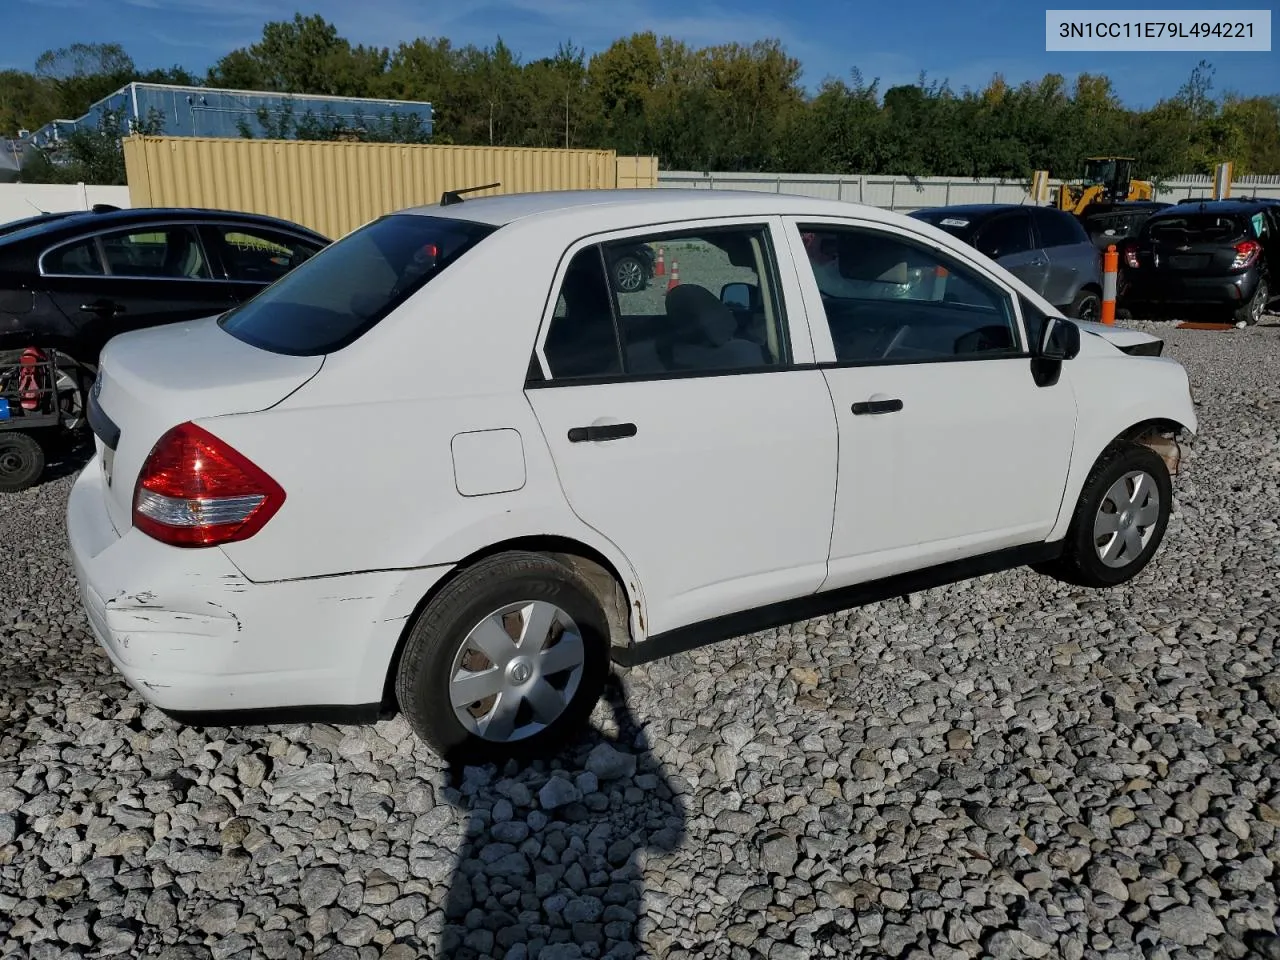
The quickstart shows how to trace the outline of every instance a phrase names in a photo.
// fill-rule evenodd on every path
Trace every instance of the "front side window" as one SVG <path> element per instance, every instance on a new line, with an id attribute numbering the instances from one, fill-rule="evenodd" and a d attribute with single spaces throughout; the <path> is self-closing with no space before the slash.
<path id="1" fill-rule="evenodd" d="M 220 319 L 222 327 L 243 341 L 275 353 L 310 356 L 332 352 L 348 345 L 387 316 L 406 299 L 497 229 L 491 225 L 415 214 L 393 214 L 374 221 L 336 241 Z"/>
<path id="2" fill-rule="evenodd" d="M 235 226 L 213 225 L 208 229 L 218 246 L 228 279 L 243 282 L 272 283 L 322 249 L 321 245 L 304 241 L 288 235 L 251 226 Z"/>
<path id="3" fill-rule="evenodd" d="M 976 233 L 973 244 L 983 254 L 994 259 L 1025 252 L 1032 249 L 1029 218 L 1022 213 L 998 216 L 983 226 Z"/>
<path id="4" fill-rule="evenodd" d="M 543 349 L 553 380 L 607 376 L 638 377 L 757 370 L 784 365 L 789 359 L 785 325 L 771 243 L 764 225 L 662 233 L 592 246 L 577 252 L 565 273 Z M 658 251 L 665 270 L 657 274 Z"/>
<path id="5" fill-rule="evenodd" d="M 189 227 L 155 225 L 135 228 L 103 235 L 100 242 L 108 273 L 112 276 L 121 278 L 210 279 L 211 275 L 200 240 L 194 229 Z"/>
<path id="6" fill-rule="evenodd" d="M 901 363 L 1019 355 L 1019 344 L 1012 302 L 1005 292 L 963 264 L 921 244 L 872 229 L 801 224 L 799 228 L 822 299 L 838 363 Z"/>

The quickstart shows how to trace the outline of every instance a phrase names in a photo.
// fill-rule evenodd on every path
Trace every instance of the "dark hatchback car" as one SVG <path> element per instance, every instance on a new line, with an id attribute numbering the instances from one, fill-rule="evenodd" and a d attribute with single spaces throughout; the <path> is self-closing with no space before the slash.
<path id="1" fill-rule="evenodd" d="M 1057 208 L 1007 204 L 973 204 L 916 210 L 909 215 L 947 231 L 1006 268 L 1068 316 L 1096 322 L 1100 314 L 1101 298 L 1101 255 L 1076 217 Z"/>
<path id="2" fill-rule="evenodd" d="M 1148 218 L 1158 211 L 1168 208 L 1172 204 L 1162 201 L 1119 201 L 1091 205 L 1079 217 L 1083 226 L 1096 246 L 1104 251 L 1108 245 L 1115 244 L 1119 251 L 1126 240 L 1136 237 Z"/>
<path id="3" fill-rule="evenodd" d="M 266 216 L 210 210 L 145 208 L 125 210 L 110 209 L 34 218 L 28 226 L 0 234 L 0 351 L 33 347 L 56 350 L 91 368 L 108 339 L 124 331 L 218 314 L 246 300 L 330 243 L 329 239 L 296 224 Z"/>
<path id="4" fill-rule="evenodd" d="M 1133 314 L 1149 313 L 1169 306 L 1195 307 L 1229 315 L 1234 322 L 1257 323 L 1274 296 L 1273 264 L 1280 261 L 1280 205 L 1268 202 L 1231 199 L 1176 205 L 1149 217 L 1137 238 L 1125 245 L 1121 264 L 1120 299 Z"/>

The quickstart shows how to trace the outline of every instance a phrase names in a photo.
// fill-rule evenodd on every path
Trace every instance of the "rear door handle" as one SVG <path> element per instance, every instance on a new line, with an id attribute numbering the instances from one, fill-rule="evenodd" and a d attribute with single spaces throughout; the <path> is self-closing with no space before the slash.
<path id="1" fill-rule="evenodd" d="M 126 308 L 122 305 L 112 301 L 104 300 L 98 300 L 88 303 L 82 304 L 79 309 L 82 311 L 95 314 L 102 316 L 113 316 L 117 314 L 125 312 Z"/>
<path id="2" fill-rule="evenodd" d="M 872 400 L 852 403 L 851 411 L 856 415 L 871 415 L 897 412 L 903 409 L 903 400 L 891 399 Z"/>
<path id="3" fill-rule="evenodd" d="M 580 442 L 599 442 L 632 437 L 637 434 L 637 426 L 633 423 L 619 423 L 594 425 L 570 428 L 568 432 L 568 440 L 575 443 Z"/>

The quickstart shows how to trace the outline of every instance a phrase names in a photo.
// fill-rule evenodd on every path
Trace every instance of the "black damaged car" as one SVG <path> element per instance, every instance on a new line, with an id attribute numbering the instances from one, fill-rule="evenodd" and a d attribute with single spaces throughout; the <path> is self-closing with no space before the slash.
<path id="1" fill-rule="evenodd" d="M 120 209 L 100 206 L 85 212 L 43 214 L 0 226 L 0 492 L 18 491 L 39 481 L 48 456 L 83 434 L 86 394 L 94 378 L 100 351 L 111 337 L 128 331 L 219 314 L 251 297 L 329 244 L 329 239 L 291 222 L 264 216 L 195 209 Z"/>
<path id="2" fill-rule="evenodd" d="M 1118 298 L 1133 314 L 1168 313 L 1170 307 L 1213 311 L 1237 323 L 1257 323 L 1275 296 L 1274 265 L 1280 261 L 1280 204 L 1259 200 L 1230 199 L 1179 204 L 1154 213 L 1145 222 L 1137 238 L 1124 244 Z"/>
<path id="3" fill-rule="evenodd" d="M 215 210 L 146 208 L 125 210 L 109 209 L 37 218 L 29 225 L 0 235 L 0 349 L 53 348 L 91 366 L 109 338 L 124 331 L 218 314 L 242 302 L 329 244 L 329 239 L 296 224 L 272 217 Z"/>

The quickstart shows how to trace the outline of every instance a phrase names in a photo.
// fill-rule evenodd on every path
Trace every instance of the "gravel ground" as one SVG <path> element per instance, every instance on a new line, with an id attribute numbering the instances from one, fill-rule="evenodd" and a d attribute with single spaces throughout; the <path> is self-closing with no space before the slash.
<path id="1" fill-rule="evenodd" d="M 527 769 L 445 771 L 398 719 L 367 727 L 181 728 L 144 706 L 112 672 L 78 611 L 60 523 L 69 476 L 0 502 L 4 565 L 0 610 L 0 957 L 149 956 L 188 958 L 634 957 L 800 960 L 812 957 L 1280 957 L 1276 923 L 1280 854 L 1280 679 L 1276 674 L 1280 620 L 1280 322 L 1222 334 L 1158 327 L 1191 373 L 1203 423 L 1161 554 L 1133 585 L 1109 592 L 1078 591 L 1020 570 L 725 643 L 629 672 L 596 713 L 600 733 L 555 763 Z"/>

